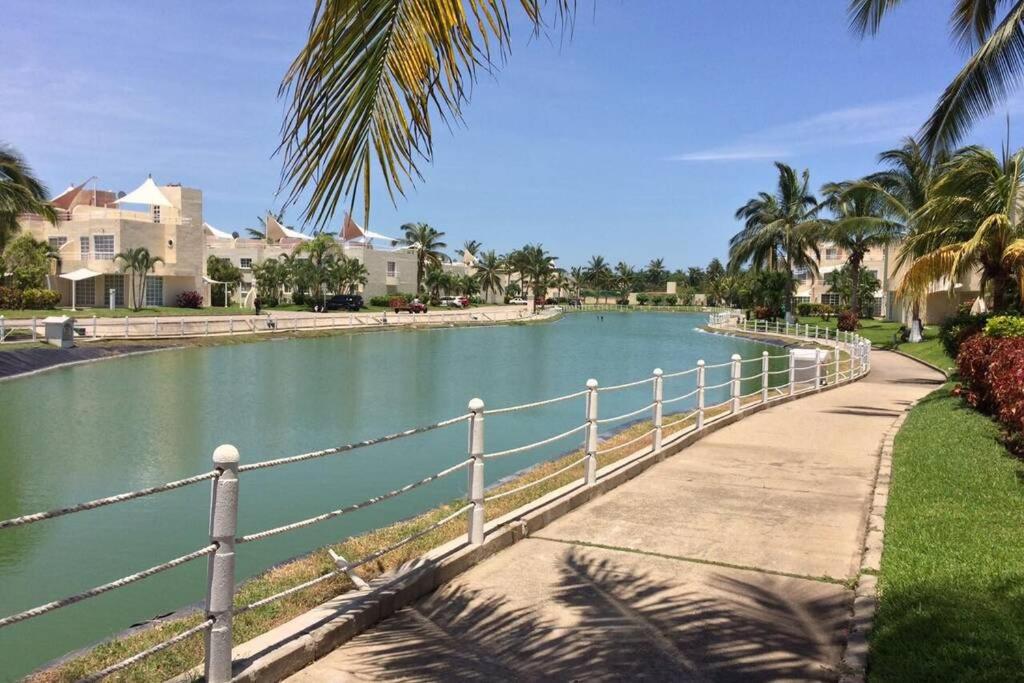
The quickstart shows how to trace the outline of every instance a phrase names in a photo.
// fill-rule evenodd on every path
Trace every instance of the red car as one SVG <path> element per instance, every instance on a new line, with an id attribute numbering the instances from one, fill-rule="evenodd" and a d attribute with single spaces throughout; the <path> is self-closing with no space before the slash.
<path id="1" fill-rule="evenodd" d="M 415 314 L 418 313 L 427 313 L 427 306 L 420 302 L 407 302 L 403 299 L 394 299 L 390 302 L 390 306 L 396 314 L 403 311 Z"/>

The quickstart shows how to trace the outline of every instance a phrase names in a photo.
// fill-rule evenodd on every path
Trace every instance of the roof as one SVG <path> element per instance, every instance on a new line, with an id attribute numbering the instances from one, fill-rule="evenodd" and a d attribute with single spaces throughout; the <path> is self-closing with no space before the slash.
<path id="1" fill-rule="evenodd" d="M 234 239 L 233 235 L 224 231 L 218 229 L 204 221 L 203 226 L 207 233 L 211 236 L 220 239 Z"/>
<path id="2" fill-rule="evenodd" d="M 288 238 L 306 241 L 313 240 L 312 236 L 300 232 L 284 226 L 273 215 L 268 213 L 265 222 L 267 238 L 271 240 L 279 240 Z"/>
<path id="3" fill-rule="evenodd" d="M 402 239 L 374 232 L 363 228 L 356 223 L 347 212 L 344 218 L 341 234 L 342 241 L 370 240 L 377 239 L 393 242 L 400 242 Z"/>
<path id="4" fill-rule="evenodd" d="M 159 189 L 151 177 L 148 177 L 139 187 L 114 202 L 117 204 L 144 204 L 154 206 L 161 206 L 172 207 L 173 205 Z"/>

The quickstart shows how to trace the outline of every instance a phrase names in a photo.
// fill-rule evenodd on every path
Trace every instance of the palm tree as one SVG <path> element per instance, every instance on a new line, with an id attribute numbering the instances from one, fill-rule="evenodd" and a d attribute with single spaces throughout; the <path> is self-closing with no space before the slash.
<path id="1" fill-rule="evenodd" d="M 613 281 L 622 298 L 626 297 L 632 289 L 638 278 L 638 274 L 634 268 L 626 263 L 620 261 L 615 268 Z"/>
<path id="2" fill-rule="evenodd" d="M 827 183 L 821 190 L 825 197 L 823 204 L 833 213 L 833 218 L 824 221 L 824 236 L 836 246 L 849 253 L 847 261 L 850 267 L 851 288 L 850 309 L 860 316 L 859 288 L 862 261 L 872 248 L 888 246 L 903 234 L 903 223 L 890 218 L 889 202 L 882 192 L 868 183 L 858 182 Z"/>
<path id="3" fill-rule="evenodd" d="M 316 0 L 306 43 L 283 78 L 278 94 L 288 100 L 282 131 L 283 183 L 290 186 L 286 204 L 305 197 L 305 221 L 325 226 L 346 195 L 353 200 L 362 193 L 365 226 L 369 226 L 371 179 L 378 170 L 392 199 L 419 177 L 419 162 L 432 160 L 432 107 L 444 122 L 460 121 L 479 68 L 490 72 L 509 54 L 511 18 L 507 0 L 367 0 L 357 3 Z M 527 20 L 537 32 L 547 26 L 540 0 L 519 0 Z M 570 27 L 575 3 L 571 0 L 553 1 L 556 17 Z"/>
<path id="4" fill-rule="evenodd" d="M 475 275 L 478 285 L 486 297 L 492 292 L 503 293 L 502 278 L 504 264 L 493 249 L 480 254 L 475 265 Z"/>
<path id="5" fill-rule="evenodd" d="M 461 254 L 464 260 L 467 255 L 474 257 L 477 257 L 481 247 L 482 247 L 482 243 L 476 240 L 468 240 L 465 241 L 461 250 Z"/>
<path id="6" fill-rule="evenodd" d="M 416 253 L 417 261 L 417 268 L 416 291 L 421 291 L 425 271 L 428 265 L 439 267 L 442 263 L 451 261 L 443 251 L 448 245 L 440 239 L 446 234 L 424 223 L 409 223 L 402 226 L 405 236 L 405 240 Z"/>
<path id="7" fill-rule="evenodd" d="M 47 200 L 48 191 L 44 184 L 38 179 L 22 156 L 11 147 L 0 143 L 0 254 L 3 251 L 8 239 L 18 230 L 17 218 L 19 214 L 37 214 L 54 225 L 57 219 L 56 212 Z"/>
<path id="8" fill-rule="evenodd" d="M 332 265 L 343 253 L 341 248 L 337 241 L 329 234 L 319 234 L 311 240 L 305 241 L 294 249 L 293 256 L 307 254 L 308 258 L 310 282 L 308 284 L 311 288 L 314 301 L 322 297 L 325 301 L 326 293 L 324 286 L 330 284 L 331 280 L 330 271 Z"/>
<path id="9" fill-rule="evenodd" d="M 656 288 L 660 288 L 667 278 L 668 272 L 664 266 L 664 261 L 661 257 L 650 261 L 646 269 L 646 277 L 651 286 Z"/>
<path id="10" fill-rule="evenodd" d="M 422 284 L 432 300 L 436 300 L 442 295 L 447 295 L 453 285 L 451 276 L 439 265 L 432 265 L 426 270 Z"/>
<path id="11" fill-rule="evenodd" d="M 524 297 L 529 287 L 534 298 L 544 296 L 550 279 L 558 270 L 554 264 L 557 258 L 546 251 L 540 243 L 536 245 L 526 245 L 517 252 L 519 261 L 518 268 L 523 283 Z"/>
<path id="12" fill-rule="evenodd" d="M 261 240 L 266 239 L 266 234 L 265 230 L 262 231 L 258 229 L 254 228 L 246 228 L 246 231 L 249 236 L 255 239 L 259 239 Z"/>
<path id="13" fill-rule="evenodd" d="M 579 266 L 572 266 L 569 271 L 569 278 L 575 298 L 580 298 L 582 286 L 585 279 L 584 268 Z"/>
<path id="14" fill-rule="evenodd" d="M 147 247 L 138 247 L 128 249 L 115 255 L 113 260 L 122 262 L 121 271 L 129 274 L 130 288 L 133 300 L 133 308 L 137 311 L 141 309 L 144 302 L 148 274 L 155 269 L 156 265 L 165 261 L 161 258 L 152 256 Z"/>
<path id="15" fill-rule="evenodd" d="M 927 158 L 952 148 L 967 134 L 974 122 L 991 113 L 994 107 L 1006 99 L 1010 90 L 1024 78 L 1024 62 L 1021 57 L 1024 52 L 1024 0 L 954 0 L 950 21 L 953 37 L 960 47 L 974 52 L 940 97 L 919 135 Z M 862 35 L 877 33 L 884 16 L 899 4 L 899 0 L 850 0 L 849 11 L 852 27 Z M 1009 7 L 997 25 L 1000 6 Z"/>
<path id="16" fill-rule="evenodd" d="M 1024 221 L 1019 204 L 1024 190 L 1024 149 L 1011 154 L 1005 149 L 1001 160 L 990 150 L 979 147 L 969 147 L 959 151 L 944 165 L 925 205 L 918 213 L 918 229 L 906 239 L 899 256 L 900 264 L 910 264 L 898 292 L 917 296 L 935 281 L 946 277 L 952 288 L 956 281 L 980 269 L 982 291 L 990 287 L 995 312 L 1004 312 L 1013 307 L 1024 293 Z"/>
<path id="17" fill-rule="evenodd" d="M 778 270 L 786 273 L 792 282 L 795 268 L 806 269 L 814 275 L 818 274 L 817 261 L 820 257 L 818 242 L 821 224 L 817 217 L 819 206 L 817 200 L 809 189 L 809 171 L 805 170 L 800 175 L 791 167 L 781 162 L 775 162 L 779 177 L 776 192 L 772 194 L 762 192 L 735 211 L 736 218 L 745 221 L 744 228 L 730 239 L 729 269 L 735 271 L 749 262 L 753 270 Z M 793 292 L 791 287 L 785 302 L 787 320 L 792 320 Z"/>
<path id="18" fill-rule="evenodd" d="M 593 255 L 583 271 L 587 284 L 599 291 L 607 287 L 612 277 L 612 272 L 610 267 L 602 255 Z"/>

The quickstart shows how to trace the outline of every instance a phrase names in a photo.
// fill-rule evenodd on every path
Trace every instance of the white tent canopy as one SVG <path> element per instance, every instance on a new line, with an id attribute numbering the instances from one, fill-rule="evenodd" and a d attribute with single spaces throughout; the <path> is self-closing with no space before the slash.
<path id="1" fill-rule="evenodd" d="M 76 288 L 77 282 L 95 277 L 102 273 L 93 271 L 87 268 L 81 268 L 69 273 L 64 273 L 59 275 L 60 278 L 68 280 L 72 282 L 71 288 L 72 302 L 71 310 L 76 310 Z"/>
<path id="2" fill-rule="evenodd" d="M 233 239 L 233 236 L 229 233 L 218 229 L 204 221 L 203 226 L 206 231 L 210 236 L 220 239 Z"/>
<path id="3" fill-rule="evenodd" d="M 173 205 L 160 190 L 152 179 L 152 177 L 148 177 L 139 187 L 114 202 L 117 204 L 143 204 L 153 206 L 161 206 L 172 207 Z"/>

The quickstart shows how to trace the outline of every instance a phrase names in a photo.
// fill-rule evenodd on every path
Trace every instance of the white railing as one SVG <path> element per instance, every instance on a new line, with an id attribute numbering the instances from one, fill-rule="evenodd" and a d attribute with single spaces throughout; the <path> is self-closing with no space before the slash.
<path id="1" fill-rule="evenodd" d="M 208 543 L 191 552 L 96 587 L 0 619 L 0 629 L 134 583 L 203 557 L 209 557 L 204 619 L 200 624 L 92 675 L 89 680 L 97 680 L 125 668 L 192 635 L 205 634 L 205 678 L 212 683 L 230 681 L 233 616 L 267 605 L 334 577 L 349 575 L 357 585 L 366 585 L 351 572 L 465 515 L 468 523 L 467 545 L 482 545 L 485 535 L 485 505 L 490 502 L 535 487 L 583 463 L 583 473 L 576 486 L 593 486 L 599 481 L 599 456 L 633 447 L 628 462 L 658 451 L 720 419 L 763 405 L 859 378 L 870 369 L 870 345 L 854 333 L 832 334 L 804 325 L 790 329 L 758 321 L 740 321 L 732 315 L 714 314 L 709 318 L 712 327 L 799 338 L 818 343 L 809 363 L 796 352 L 768 353 L 746 359 L 734 354 L 727 362 L 708 364 L 701 360 L 692 368 L 666 373 L 656 368 L 650 377 L 602 388 L 596 379 L 588 379 L 584 389 L 561 396 L 487 411 L 481 398 L 469 400 L 467 414 L 376 438 L 243 465 L 236 447 L 222 444 L 213 452 L 212 470 L 179 480 L 65 507 L 0 521 L 1 531 L 162 493 L 211 480 L 211 508 Z M 237 527 L 241 474 L 339 455 L 461 424 L 468 432 L 467 456 L 435 473 L 378 495 L 303 519 L 239 535 Z M 315 525 L 381 503 L 464 470 L 469 473 L 467 502 L 428 527 L 358 559 L 348 560 L 329 549 L 336 568 L 311 580 L 235 609 L 232 605 L 236 594 L 235 559 L 236 547 Z M 556 434 L 511 447 L 489 450 L 485 442 L 485 419 L 581 400 L 582 422 Z M 519 455 L 575 436 L 582 435 L 581 456 L 546 476 L 488 495 L 485 486 L 485 466 L 489 460 Z M 640 406 L 614 416 L 600 417 L 600 396 L 651 385 L 649 398 L 643 398 Z M 625 442 L 602 445 L 599 432 L 602 426 L 645 417 L 649 417 L 650 428 Z M 665 397 L 665 380 L 671 380 L 675 396 Z M 771 361 L 786 359 L 785 366 L 771 371 Z"/>

